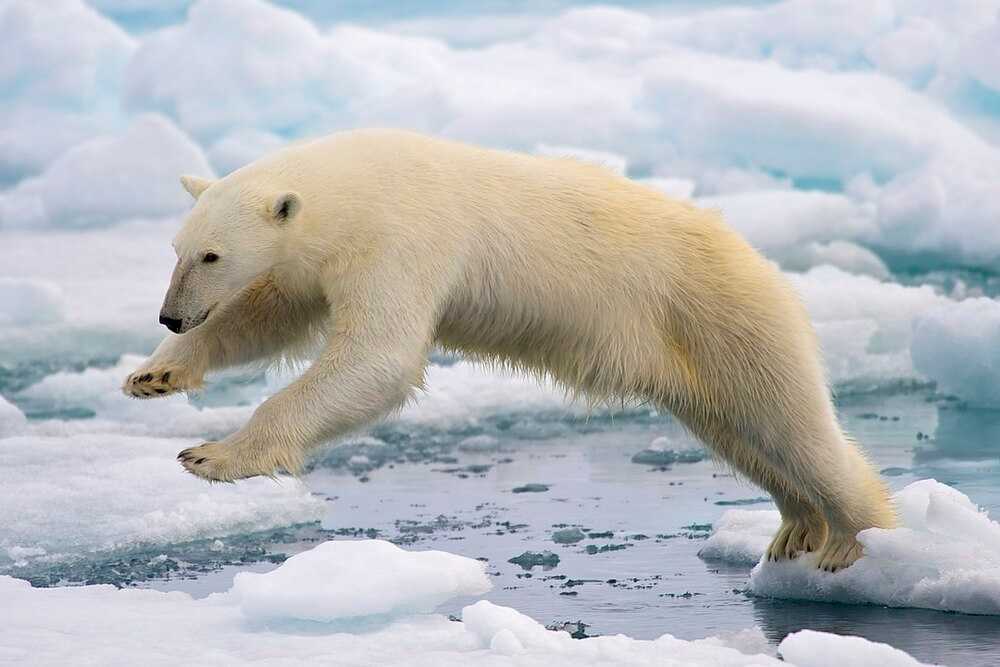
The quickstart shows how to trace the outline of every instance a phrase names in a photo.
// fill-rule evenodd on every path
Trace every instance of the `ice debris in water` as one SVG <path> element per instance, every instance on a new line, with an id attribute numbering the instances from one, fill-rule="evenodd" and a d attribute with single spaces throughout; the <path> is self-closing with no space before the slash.
<path id="1" fill-rule="evenodd" d="M 476 560 L 440 551 L 409 552 L 383 540 L 363 541 L 328 541 L 308 551 L 293 556 L 275 570 L 264 574 L 241 572 L 236 575 L 232 591 L 240 600 L 240 606 L 246 616 L 253 619 L 292 619 L 326 622 L 356 617 L 405 613 L 428 612 L 447 600 L 460 595 L 478 595 L 491 590 L 491 584 L 484 570 L 484 564 Z"/>
<path id="2" fill-rule="evenodd" d="M 858 538 L 864 549 L 864 556 L 847 569 L 830 575 L 815 568 L 815 554 L 802 555 L 792 562 L 758 562 L 751 574 L 750 589 L 756 595 L 780 598 L 924 608 L 978 614 L 1000 615 L 1000 525 L 981 512 L 962 492 L 933 480 L 922 480 L 909 485 L 894 495 L 901 526 L 890 530 L 873 528 L 861 532 Z M 730 510 L 723 515 L 700 554 L 704 558 L 740 563 L 757 562 L 781 522 L 777 511 Z"/>
<path id="3" fill-rule="evenodd" d="M 670 440 L 665 437 L 658 437 L 652 441 L 647 448 L 633 455 L 631 459 L 633 463 L 658 466 L 663 466 L 675 463 L 692 463 L 704 460 L 705 456 L 705 450 L 698 448 L 690 448 L 676 449 L 672 448 Z"/>
<path id="4" fill-rule="evenodd" d="M 839 664 L 878 664 L 882 667 L 912 667 L 919 664 L 902 652 L 862 639 L 804 631 L 789 636 L 778 648 L 785 661 L 760 653 L 761 642 L 749 642 L 741 636 L 685 641 L 666 634 L 655 640 L 635 640 L 623 635 L 574 639 L 568 631 L 552 631 L 516 610 L 481 600 L 462 609 L 460 623 L 426 611 L 453 596 L 484 594 L 491 587 L 480 562 L 444 552 L 406 552 L 384 541 L 331 541 L 291 558 L 273 572 L 263 574 L 239 573 L 230 591 L 195 600 L 187 593 L 94 586 L 37 589 L 18 579 L 0 575 L 0 599 L 18 614 L 10 614 L 0 626 L 0 645 L 13 661 L 64 665 L 68 655 L 86 655 L 93 663 L 196 664 L 211 656 L 214 663 L 257 664 L 280 657 L 285 662 L 329 662 L 372 665 L 389 664 L 431 664 L 443 667 L 466 667 L 470 664 L 551 665 L 665 665 L 669 667 L 826 667 L 835 655 Z"/>
<path id="5" fill-rule="evenodd" d="M 585 532 L 578 528 L 567 528 L 565 529 L 556 530 L 552 535 L 552 540 L 559 544 L 574 544 L 586 538 Z"/>
<path id="6" fill-rule="evenodd" d="M 548 484 L 534 483 L 529 483 L 512 488 L 512 493 L 518 494 L 523 493 L 537 493 L 546 492 L 550 489 Z"/>
<path id="7" fill-rule="evenodd" d="M 527 551 L 517 556 L 509 559 L 507 562 L 518 565 L 525 570 L 529 570 L 537 566 L 541 566 L 546 569 L 550 569 L 558 565 L 560 561 L 559 556 L 549 551 L 537 552 Z"/>
<path id="8" fill-rule="evenodd" d="M 26 426 L 27 421 L 24 414 L 15 406 L 8 402 L 0 395 L 0 438 L 7 437 L 17 434 L 23 431 Z"/>

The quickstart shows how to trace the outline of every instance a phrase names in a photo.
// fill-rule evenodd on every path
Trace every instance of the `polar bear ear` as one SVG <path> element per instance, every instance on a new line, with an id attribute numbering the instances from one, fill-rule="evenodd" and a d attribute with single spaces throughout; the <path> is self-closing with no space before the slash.
<path id="1" fill-rule="evenodd" d="M 302 206 L 301 197 L 295 192 L 289 191 L 280 194 L 274 198 L 269 208 L 269 212 L 276 223 L 281 224 L 285 224 L 291 222 L 298 214 L 301 210 Z"/>
<path id="2" fill-rule="evenodd" d="M 203 192 L 215 182 L 215 181 L 191 175 L 182 175 L 179 180 L 185 189 L 196 201 Z"/>

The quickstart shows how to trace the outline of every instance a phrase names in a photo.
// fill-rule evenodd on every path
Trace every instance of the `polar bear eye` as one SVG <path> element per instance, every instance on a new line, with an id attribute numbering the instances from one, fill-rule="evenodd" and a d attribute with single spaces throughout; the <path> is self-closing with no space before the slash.
<path id="1" fill-rule="evenodd" d="M 208 263 L 212 263 L 216 262 L 219 258 L 218 254 L 211 252 L 207 252 L 203 258 L 203 262 Z"/>

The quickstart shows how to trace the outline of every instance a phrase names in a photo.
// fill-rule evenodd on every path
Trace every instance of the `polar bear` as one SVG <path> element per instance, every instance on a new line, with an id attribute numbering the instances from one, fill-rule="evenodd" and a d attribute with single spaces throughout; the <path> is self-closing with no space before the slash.
<path id="1" fill-rule="evenodd" d="M 178 259 L 159 319 L 173 332 L 122 387 L 128 395 L 144 399 L 199 388 L 207 371 L 287 355 L 319 341 L 321 352 L 305 374 L 261 404 L 245 426 L 225 439 L 184 450 L 178 458 L 190 473 L 219 482 L 300 469 L 308 450 L 398 409 L 422 382 L 429 351 L 435 346 L 551 378 L 589 400 L 644 401 L 668 410 L 734 468 L 771 493 L 784 520 L 767 553 L 770 559 L 794 558 L 799 552 L 819 551 L 818 565 L 826 571 L 846 567 L 862 553 L 855 536 L 862 528 L 894 526 L 894 511 L 878 475 L 837 423 L 813 330 L 802 305 L 783 275 L 713 213 L 667 197 L 602 168 L 573 161 L 484 149 L 396 130 L 350 131 L 286 148 L 214 182 L 186 175 L 181 182 L 197 202 L 173 243 Z"/>

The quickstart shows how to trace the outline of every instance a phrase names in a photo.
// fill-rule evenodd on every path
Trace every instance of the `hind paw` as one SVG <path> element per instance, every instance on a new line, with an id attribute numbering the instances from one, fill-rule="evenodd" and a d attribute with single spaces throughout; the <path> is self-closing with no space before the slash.
<path id="1" fill-rule="evenodd" d="M 802 552 L 810 553 L 820 549 L 825 541 L 827 530 L 825 522 L 817 518 L 812 520 L 796 518 L 797 519 L 784 519 L 777 533 L 766 551 L 767 561 L 777 561 L 796 558 Z"/>
<path id="2" fill-rule="evenodd" d="M 855 537 L 851 535 L 845 535 L 831 534 L 819 554 L 817 567 L 822 570 L 829 572 L 836 572 L 850 566 L 863 555 L 862 547 Z"/>

